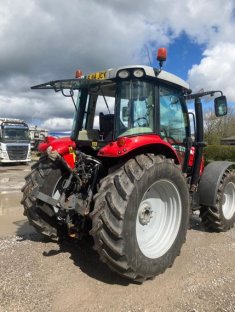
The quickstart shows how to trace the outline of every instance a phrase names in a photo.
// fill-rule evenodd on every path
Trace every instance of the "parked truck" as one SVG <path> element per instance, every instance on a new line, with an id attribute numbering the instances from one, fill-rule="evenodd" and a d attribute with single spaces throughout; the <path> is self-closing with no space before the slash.
<path id="1" fill-rule="evenodd" d="M 215 113 L 218 118 L 227 114 L 227 103 L 222 91 L 216 90 L 196 93 L 192 93 L 187 82 L 172 74 L 162 70 L 162 64 L 166 57 L 165 48 L 158 51 L 159 69 L 148 66 L 132 65 L 106 70 L 85 75 L 78 71 L 75 79 L 55 80 L 32 87 L 34 89 L 51 89 L 71 97 L 75 106 L 75 112 L 71 140 L 62 141 L 52 140 L 43 148 L 46 152 L 32 168 L 32 173 L 27 176 L 25 185 L 22 190 L 24 211 L 30 222 L 39 232 L 53 239 L 60 240 L 70 236 L 80 239 L 88 233 L 93 237 L 95 249 L 104 263 L 123 277 L 142 282 L 163 272 L 172 265 L 186 239 L 190 213 L 198 210 L 205 228 L 219 232 L 229 230 L 235 223 L 235 178 L 234 163 L 229 161 L 219 161 L 213 162 L 204 167 L 203 156 L 203 148 L 206 144 L 203 135 L 203 124 L 202 97 L 218 95 L 214 100 Z M 193 137 L 187 104 L 194 102 L 193 120 L 195 125 Z M 74 98 L 76 91 L 78 94 L 76 103 Z"/>
<path id="2" fill-rule="evenodd" d="M 25 163 L 31 161 L 30 145 L 29 128 L 27 124 L 22 120 L 18 119 L 6 118 L 0 118 L 0 163 Z"/>
<path id="3" fill-rule="evenodd" d="M 45 140 L 46 137 L 47 139 L 48 134 L 48 130 L 43 128 L 41 128 L 37 126 L 29 126 L 30 139 L 31 149 L 31 150 L 35 151 L 39 150 L 38 149 L 39 144 Z"/>

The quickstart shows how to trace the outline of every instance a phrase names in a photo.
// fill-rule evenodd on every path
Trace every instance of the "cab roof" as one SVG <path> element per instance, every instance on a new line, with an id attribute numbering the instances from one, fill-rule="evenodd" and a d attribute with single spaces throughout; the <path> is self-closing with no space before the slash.
<path id="1" fill-rule="evenodd" d="M 116 77 L 118 72 L 122 70 L 135 69 L 135 68 L 139 69 L 143 69 L 145 72 L 146 76 L 150 77 L 157 78 L 166 82 L 169 82 L 177 85 L 184 88 L 185 89 L 189 90 L 189 84 L 185 81 L 179 77 L 173 74 L 166 71 L 157 69 L 149 66 L 139 65 L 133 65 L 129 66 L 126 66 L 114 69 L 110 69 L 106 72 L 109 74 L 105 77 L 108 79 L 114 78 Z"/>
<path id="2" fill-rule="evenodd" d="M 189 84 L 185 81 L 177 76 L 166 71 L 153 68 L 153 67 L 141 65 L 132 65 L 126 66 L 96 72 L 82 76 L 79 78 L 73 79 L 57 80 L 30 87 L 33 89 L 53 89 L 56 91 L 63 89 L 73 89 L 75 90 L 85 86 L 94 84 L 98 82 L 102 84 L 113 83 L 112 79 L 118 78 L 118 73 L 123 70 L 129 71 L 133 71 L 136 69 L 141 69 L 145 72 L 145 77 L 154 78 L 163 81 L 167 83 L 171 83 L 180 87 L 186 90 L 189 90 Z"/>

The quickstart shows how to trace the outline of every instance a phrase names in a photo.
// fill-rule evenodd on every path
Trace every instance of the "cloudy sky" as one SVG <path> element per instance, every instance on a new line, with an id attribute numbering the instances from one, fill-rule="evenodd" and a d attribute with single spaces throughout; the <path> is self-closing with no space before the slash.
<path id="1" fill-rule="evenodd" d="M 85 73 L 130 64 L 148 64 L 148 60 L 146 47 L 148 47 L 153 65 L 157 66 L 155 55 L 157 48 L 161 46 L 168 47 L 168 59 L 163 69 L 174 73 L 189 81 L 191 87 L 195 92 L 199 90 L 222 89 L 227 96 L 231 107 L 235 102 L 235 0 L 83 0 L 0 0 L 0 117 L 22 118 L 31 124 L 36 124 L 51 130 L 69 130 L 72 124 L 73 106 L 71 101 L 52 91 L 32 91 L 30 86 L 47 81 L 66 78 L 73 78 L 75 70 L 79 68 Z"/>

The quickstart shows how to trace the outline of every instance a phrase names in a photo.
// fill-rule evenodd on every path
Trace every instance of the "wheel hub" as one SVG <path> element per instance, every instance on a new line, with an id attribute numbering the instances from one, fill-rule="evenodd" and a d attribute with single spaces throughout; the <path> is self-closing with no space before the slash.
<path id="1" fill-rule="evenodd" d="M 136 232 L 138 245 L 142 253 L 147 257 L 153 259 L 160 257 L 166 253 L 170 249 L 178 234 L 182 218 L 182 206 L 180 194 L 174 183 L 166 179 L 160 179 L 151 185 L 142 198 L 140 203 L 136 220 Z"/>
<path id="2" fill-rule="evenodd" d="M 141 225 L 147 225 L 150 221 L 152 217 L 153 212 L 150 206 L 145 203 L 144 203 L 143 207 L 140 208 L 139 213 L 139 221 Z"/>

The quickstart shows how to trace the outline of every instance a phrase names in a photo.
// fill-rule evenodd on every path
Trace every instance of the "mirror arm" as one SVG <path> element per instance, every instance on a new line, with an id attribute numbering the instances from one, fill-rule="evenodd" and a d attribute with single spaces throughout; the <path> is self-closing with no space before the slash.
<path id="1" fill-rule="evenodd" d="M 205 96 L 207 95 L 214 96 L 215 93 L 220 93 L 221 95 L 222 96 L 223 96 L 223 92 L 219 90 L 215 90 L 217 91 L 211 91 L 201 92 L 193 94 L 185 95 L 185 99 L 188 100 L 190 100 Z"/>

